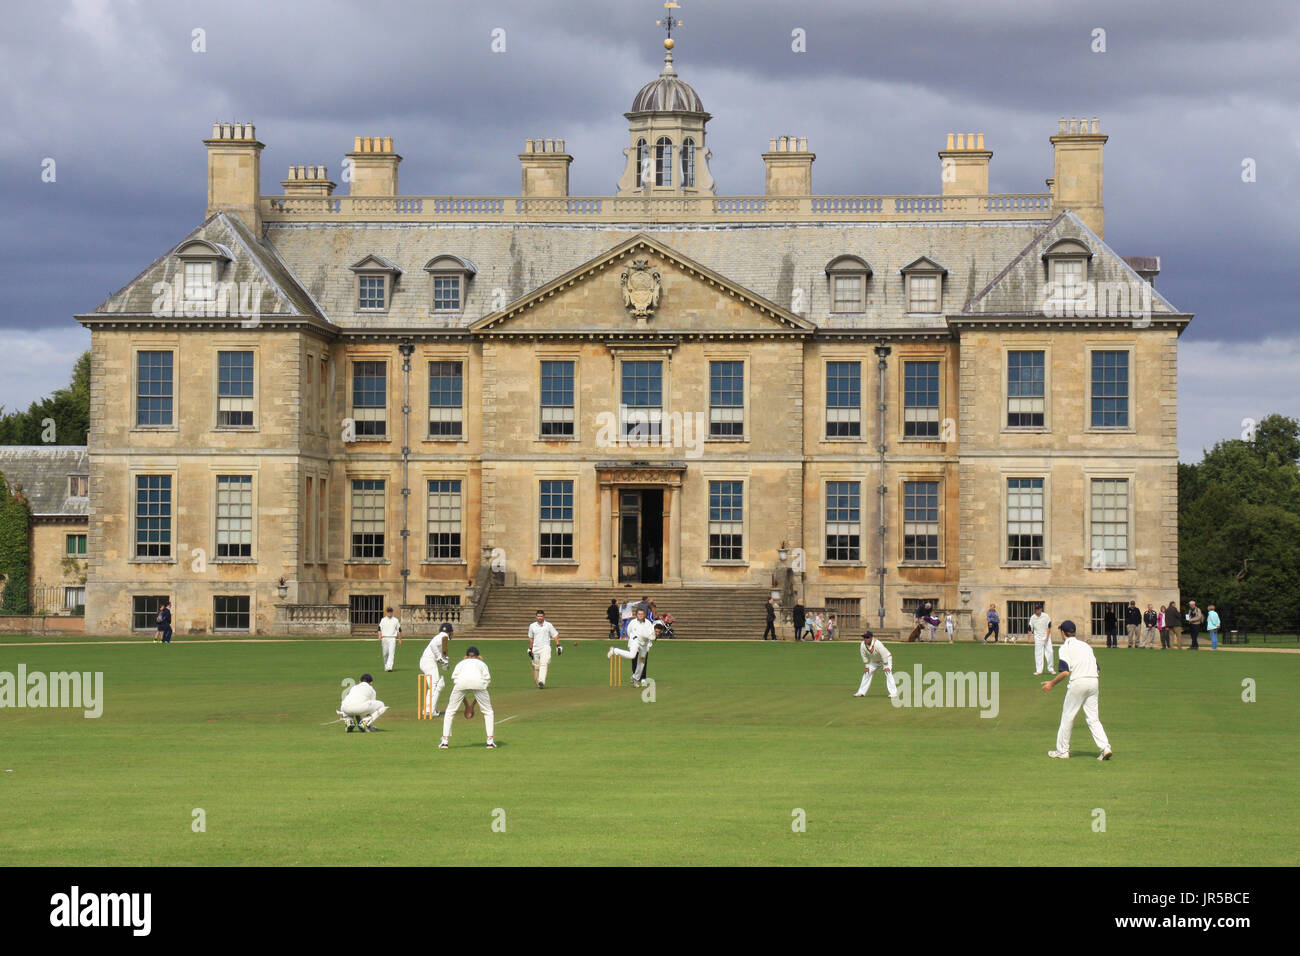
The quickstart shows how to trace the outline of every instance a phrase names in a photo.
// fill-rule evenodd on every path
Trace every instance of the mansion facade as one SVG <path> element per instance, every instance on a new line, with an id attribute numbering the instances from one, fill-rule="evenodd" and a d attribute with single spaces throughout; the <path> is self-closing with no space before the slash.
<path id="1" fill-rule="evenodd" d="M 769 140 L 764 196 L 717 196 L 701 97 L 677 76 L 670 49 L 662 72 L 635 96 L 617 190 L 608 197 L 571 197 L 564 140 L 526 141 L 518 197 L 403 196 L 391 137 L 359 137 L 347 157 L 346 196 L 321 165 L 291 165 L 280 196 L 261 195 L 260 143 L 251 124 L 217 124 L 208 140 L 207 219 L 81 321 L 93 335 L 86 619 L 90 633 L 151 632 L 158 603 L 171 599 L 178 633 L 281 633 L 324 619 L 366 627 L 383 606 L 471 609 L 488 573 L 510 584 L 564 587 L 752 588 L 897 629 L 925 599 L 957 612 L 966 637 L 994 603 L 1011 629 L 1041 600 L 1055 618 L 1089 622 L 1109 602 L 1164 603 L 1177 593 L 1177 340 L 1189 320 L 1153 289 L 1158 259 L 1121 257 L 1105 243 L 1099 123 L 1063 119 L 1051 139 L 1054 163 L 1047 193 L 990 195 L 983 134 L 949 136 L 938 165 L 939 193 L 926 196 L 822 196 L 812 193 L 813 154 L 798 136 Z"/>

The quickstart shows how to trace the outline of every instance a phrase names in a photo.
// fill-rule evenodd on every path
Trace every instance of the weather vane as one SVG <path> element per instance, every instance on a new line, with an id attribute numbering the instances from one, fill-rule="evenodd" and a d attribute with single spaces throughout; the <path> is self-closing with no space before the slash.
<path id="1" fill-rule="evenodd" d="M 671 15 L 671 11 L 679 8 L 679 4 L 672 0 L 668 0 L 664 4 L 665 9 L 669 11 L 669 15 L 662 19 L 656 21 L 657 25 L 665 27 L 667 36 L 663 44 L 667 50 L 671 50 L 674 46 L 674 42 L 672 38 L 672 33 L 673 27 L 682 27 L 682 21 L 674 19 Z"/>

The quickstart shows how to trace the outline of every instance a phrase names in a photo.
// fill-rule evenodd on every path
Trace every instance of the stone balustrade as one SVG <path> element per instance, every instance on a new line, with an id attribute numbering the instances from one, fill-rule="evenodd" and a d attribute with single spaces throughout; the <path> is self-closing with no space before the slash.
<path id="1" fill-rule="evenodd" d="M 996 195 L 906 196 L 763 196 L 735 197 L 687 196 L 575 197 L 439 197 L 263 196 L 259 203 L 264 222 L 357 221 L 608 222 L 801 221 L 820 222 L 855 221 L 1027 220 L 1049 218 L 1052 206 L 1051 194 L 1004 194 Z"/>

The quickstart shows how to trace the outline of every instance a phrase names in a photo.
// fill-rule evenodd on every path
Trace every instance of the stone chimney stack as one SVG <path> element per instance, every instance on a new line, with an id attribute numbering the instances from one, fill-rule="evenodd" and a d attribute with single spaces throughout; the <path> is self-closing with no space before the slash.
<path id="1" fill-rule="evenodd" d="M 941 163 L 941 195 L 987 195 L 989 164 L 993 152 L 985 149 L 983 133 L 955 134 L 949 133 L 947 137 L 947 147 L 938 153 Z"/>
<path id="2" fill-rule="evenodd" d="M 222 211 L 238 216 L 259 239 L 262 225 L 258 206 L 260 190 L 260 153 L 266 147 L 256 139 L 254 125 L 250 123 L 213 123 L 211 138 L 203 141 L 208 150 L 207 179 L 207 215 Z"/>
<path id="3" fill-rule="evenodd" d="M 1071 210 L 1100 237 L 1104 239 L 1103 178 L 1103 149 L 1108 137 L 1099 132 L 1099 119 L 1060 118 L 1058 133 L 1050 138 L 1054 148 L 1054 172 L 1049 184 L 1052 194 L 1052 211 L 1055 215 L 1066 209 Z"/>
<path id="4" fill-rule="evenodd" d="M 349 195 L 354 196 L 377 197 L 394 197 L 398 195 L 398 166 L 403 158 L 394 152 L 392 137 L 355 137 L 354 150 L 346 155 L 351 165 L 350 188 Z"/>
<path id="5" fill-rule="evenodd" d="M 337 184 L 328 179 L 327 171 L 325 165 L 297 165 L 289 167 L 287 180 L 280 181 L 286 197 L 326 197 L 331 195 Z"/>
<path id="6" fill-rule="evenodd" d="M 811 196 L 811 168 L 816 155 L 808 151 L 807 139 L 790 136 L 781 136 L 769 139 L 769 151 L 762 154 L 765 167 L 765 194 L 769 196 Z"/>
<path id="7" fill-rule="evenodd" d="M 569 196 L 569 168 L 574 158 L 565 151 L 565 141 L 561 139 L 539 139 L 526 139 L 524 153 L 518 154 L 522 172 L 521 195 L 542 197 Z"/>

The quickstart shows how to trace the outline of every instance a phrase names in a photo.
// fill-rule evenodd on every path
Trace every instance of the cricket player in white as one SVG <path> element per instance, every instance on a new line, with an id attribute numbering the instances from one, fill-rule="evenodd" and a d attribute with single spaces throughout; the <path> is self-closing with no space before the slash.
<path id="1" fill-rule="evenodd" d="M 628 650 L 610 647 L 607 657 L 618 656 L 635 661 L 632 679 L 632 684 L 639 684 L 642 680 L 646 658 L 656 636 L 654 625 L 646 619 L 645 607 L 637 607 L 635 618 L 628 624 Z"/>
<path id="2" fill-rule="evenodd" d="M 874 638 L 873 633 L 869 631 L 863 634 L 860 649 L 864 670 L 858 691 L 853 696 L 858 697 L 865 697 L 871 684 L 874 673 L 879 667 L 884 669 L 888 693 L 891 698 L 898 697 L 898 691 L 892 671 L 892 655 L 882 642 Z"/>
<path id="3" fill-rule="evenodd" d="M 491 679 L 488 667 L 479 657 L 478 649 L 472 646 L 467 649 L 465 659 L 458 663 L 452 673 L 453 686 L 444 718 L 443 731 L 439 749 L 447 749 L 452 731 L 452 723 L 456 712 L 466 697 L 471 695 L 483 714 L 486 733 L 486 747 L 495 749 L 494 732 L 494 713 L 488 691 Z M 465 716 L 472 716 L 472 703 Z"/>
<path id="4" fill-rule="evenodd" d="M 1049 751 L 1048 757 L 1065 759 L 1069 757 L 1073 723 L 1078 712 L 1082 708 L 1087 726 L 1100 752 L 1097 760 L 1106 761 L 1112 756 L 1112 751 L 1099 717 L 1099 669 L 1093 650 L 1087 643 L 1075 638 L 1075 624 L 1067 619 L 1059 626 L 1064 639 L 1059 651 L 1060 671 L 1051 681 L 1041 683 L 1042 689 L 1047 693 L 1068 674 L 1069 683 L 1063 707 L 1061 722 L 1058 731 L 1056 749 Z"/>
<path id="5" fill-rule="evenodd" d="M 401 628 L 400 623 L 391 606 L 386 609 L 384 617 L 381 618 L 377 631 L 381 645 L 381 651 L 386 671 L 391 672 L 394 666 L 395 652 L 397 646 L 401 641 Z"/>
<path id="6" fill-rule="evenodd" d="M 1053 658 L 1053 646 L 1051 638 L 1051 620 L 1040 604 L 1034 614 L 1030 616 L 1028 623 L 1034 640 L 1035 668 L 1034 676 L 1041 676 L 1044 671 L 1044 661 L 1046 658 L 1046 673 L 1055 674 Z"/>
<path id="7" fill-rule="evenodd" d="M 453 627 L 450 623 L 444 623 L 439 632 L 430 642 L 422 654 L 419 664 L 420 672 L 436 679 L 430 681 L 430 688 L 427 693 L 426 710 L 434 717 L 440 716 L 437 703 L 445 682 L 439 671 L 446 672 L 449 665 L 448 653 Z"/>
<path id="8" fill-rule="evenodd" d="M 949 643 L 954 643 L 955 625 L 955 615 L 950 611 L 945 614 L 944 620 Z"/>
<path id="9" fill-rule="evenodd" d="M 338 712 L 341 716 L 348 718 L 347 732 L 351 733 L 355 729 L 364 732 L 369 731 L 375 722 L 387 709 L 385 704 L 377 699 L 371 675 L 363 674 L 359 682 L 353 685 L 343 699 Z"/>
<path id="10" fill-rule="evenodd" d="M 551 645 L 558 637 L 558 632 L 550 622 L 546 621 L 544 611 L 537 610 L 536 621 L 530 624 L 528 631 L 529 653 L 532 661 L 533 679 L 539 689 L 544 689 L 551 656 Z"/>

